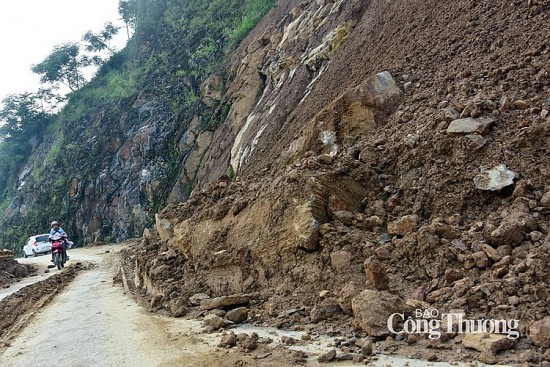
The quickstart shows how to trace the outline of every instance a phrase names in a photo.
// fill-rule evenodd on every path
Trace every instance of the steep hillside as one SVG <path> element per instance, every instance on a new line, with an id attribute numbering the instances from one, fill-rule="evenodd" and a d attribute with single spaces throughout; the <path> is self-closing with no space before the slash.
<path id="1" fill-rule="evenodd" d="M 211 296 L 254 292 L 259 318 L 287 326 L 331 329 L 335 318 L 341 331 L 347 323 L 382 341 L 387 334 L 386 323 L 389 313 L 434 307 L 441 311 L 460 310 L 470 318 L 518 320 L 523 338 L 517 349 L 535 348 L 522 357 L 509 351 L 497 355 L 502 361 L 537 360 L 549 345 L 540 336 L 541 325 L 549 324 L 548 285 L 550 189 L 548 185 L 550 154 L 549 21 L 549 1 L 512 2 L 464 1 L 443 4 L 437 1 L 350 1 L 282 1 L 240 47 L 229 77 L 231 82 L 220 100 L 231 107 L 225 121 L 214 133 L 211 145 L 199 169 L 195 190 L 186 204 L 170 205 L 157 216 L 156 228 L 161 238 L 146 237 L 136 256 L 131 253 L 126 268 L 137 290 L 152 298 L 154 306 L 167 308 L 201 291 Z M 468 359 L 448 345 L 434 348 L 446 358 Z M 485 361 L 495 360 L 494 350 L 483 355 Z M 450 344 L 461 342 L 464 336 L 453 334 Z M 385 347 L 393 350 L 405 347 L 399 343 Z"/>
<path id="2" fill-rule="evenodd" d="M 18 166 L 0 184 L 3 232 L 0 236 L 3 247 L 18 249 L 23 240 L 30 235 L 47 231 L 51 220 L 59 220 L 77 244 L 84 245 L 99 241 L 117 241 L 141 235 L 145 227 L 153 223 L 155 214 L 168 202 L 179 202 L 186 199 L 192 190 L 199 163 L 210 144 L 213 132 L 225 117 L 224 110 L 219 104 L 220 96 L 225 87 L 227 62 L 242 39 L 275 3 L 270 0 L 224 1 L 166 1 L 131 0 L 135 7 L 136 30 L 127 47 L 102 66 L 93 80 L 81 89 L 70 94 L 68 103 L 60 113 L 51 117 L 47 131 L 34 135 L 34 146 L 26 143 L 25 150 L 33 153 L 27 158 L 11 157 Z"/>

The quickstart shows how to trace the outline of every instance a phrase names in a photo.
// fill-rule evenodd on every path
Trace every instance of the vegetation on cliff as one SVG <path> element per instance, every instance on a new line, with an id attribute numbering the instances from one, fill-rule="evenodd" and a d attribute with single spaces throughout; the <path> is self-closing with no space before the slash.
<path id="1" fill-rule="evenodd" d="M 172 119 L 182 124 L 194 115 L 212 116 L 216 106 L 206 106 L 200 103 L 200 85 L 212 74 L 224 75 L 225 61 L 240 42 L 274 4 L 274 0 L 216 0 L 212 1 L 160 0 L 121 0 L 119 10 L 131 37 L 123 50 L 118 51 L 108 48 L 109 35 L 116 30 L 106 27 L 103 33 L 86 32 L 82 44 L 66 44 L 57 46 L 49 57 L 33 67 L 33 71 L 41 75 L 43 86 L 40 92 L 9 96 L 4 102 L 0 115 L 4 124 L 0 129 L 1 139 L 0 146 L 2 177 L 0 181 L 0 215 L 4 230 L 0 236 L 0 247 L 17 249 L 28 235 L 45 231 L 52 218 L 61 220 L 74 238 L 82 237 L 82 226 L 89 226 L 85 219 L 77 222 L 76 213 L 85 198 L 82 186 L 90 183 L 107 169 L 125 135 L 134 133 L 116 122 L 133 119 L 131 106 L 141 92 L 155 100 L 161 115 L 151 123 L 159 124 Z M 150 222 L 155 211 L 162 207 L 181 168 L 182 158 L 174 152 L 177 142 L 167 139 L 159 149 L 170 168 L 155 187 L 156 194 L 149 201 L 146 221 Z M 101 65 L 89 83 L 83 78 L 82 68 L 92 64 Z M 109 223 L 99 223 L 100 232 L 96 238 L 110 240 Z M 64 97 L 60 96 L 56 87 L 63 83 L 72 91 Z M 92 54 L 98 51 L 107 51 L 110 57 L 102 59 Z M 183 132 L 174 128 L 174 136 L 181 136 Z M 65 103 L 61 109 L 57 107 L 63 98 Z M 115 196 L 104 200 L 118 200 Z"/>

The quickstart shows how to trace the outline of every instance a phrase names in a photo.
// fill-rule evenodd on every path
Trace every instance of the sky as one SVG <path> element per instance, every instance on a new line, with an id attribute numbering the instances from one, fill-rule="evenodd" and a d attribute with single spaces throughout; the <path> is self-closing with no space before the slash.
<path id="1" fill-rule="evenodd" d="M 95 32 L 100 30 L 107 21 L 122 25 L 118 11 L 118 0 L 1 0 L 0 5 L 0 102 L 6 95 L 37 91 L 40 84 L 38 75 L 32 73 L 30 69 L 33 64 L 37 64 L 44 60 L 52 51 L 55 45 L 67 42 L 76 42 L 81 40 L 83 34 L 90 30 Z M 126 40 L 126 31 L 122 28 L 115 42 L 120 50 Z"/>

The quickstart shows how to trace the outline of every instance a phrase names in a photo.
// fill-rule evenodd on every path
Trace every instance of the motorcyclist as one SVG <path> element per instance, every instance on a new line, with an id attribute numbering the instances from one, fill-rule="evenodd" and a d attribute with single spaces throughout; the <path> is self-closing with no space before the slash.
<path id="1" fill-rule="evenodd" d="M 63 248 L 65 253 L 66 259 L 67 261 L 69 258 L 67 251 L 68 244 L 66 232 L 60 227 L 58 222 L 54 220 L 51 224 L 51 229 L 49 235 L 49 239 L 51 240 L 55 234 L 58 234 L 62 236 L 63 240 Z M 52 257 L 51 261 L 54 262 L 54 255 L 52 251 Z"/>

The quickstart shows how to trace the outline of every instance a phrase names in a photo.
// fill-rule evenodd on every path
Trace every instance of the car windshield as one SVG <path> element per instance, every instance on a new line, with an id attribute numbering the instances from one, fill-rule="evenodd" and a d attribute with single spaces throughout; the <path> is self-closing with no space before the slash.
<path id="1" fill-rule="evenodd" d="M 37 242 L 47 242 L 49 238 L 49 235 L 39 235 L 41 236 L 37 236 L 36 239 Z"/>

